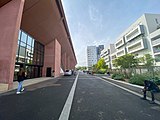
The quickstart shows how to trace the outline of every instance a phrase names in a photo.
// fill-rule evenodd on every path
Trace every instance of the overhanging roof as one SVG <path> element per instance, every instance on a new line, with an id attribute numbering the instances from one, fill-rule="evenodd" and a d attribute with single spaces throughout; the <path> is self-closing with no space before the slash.
<path id="1" fill-rule="evenodd" d="M 39 41 L 44 45 L 56 39 L 58 40 L 62 47 L 62 53 L 67 53 L 67 56 L 70 56 L 71 60 L 72 61 L 76 64 L 77 62 L 71 39 L 71 38 L 67 24 L 66 19 L 61 1 L 62 0 L 25 0 L 24 8 L 23 13 L 21 24 L 21 29 L 22 29 L 29 34 Z M 0 7 L 4 6 L 6 4 L 12 0 L 0 0 Z"/>
<path id="2" fill-rule="evenodd" d="M 67 54 L 75 63 L 76 64 L 77 62 L 70 36 L 66 20 L 63 9 L 62 5 L 61 0 L 26 0 L 24 8 L 23 13 L 21 28 L 25 31 L 31 35 L 36 39 L 41 42 L 41 43 L 46 44 L 56 39 L 58 40 L 62 47 L 62 52 L 66 52 Z"/>
<path id="3" fill-rule="evenodd" d="M 0 7 L 4 6 L 6 4 L 12 0 L 0 0 Z"/>

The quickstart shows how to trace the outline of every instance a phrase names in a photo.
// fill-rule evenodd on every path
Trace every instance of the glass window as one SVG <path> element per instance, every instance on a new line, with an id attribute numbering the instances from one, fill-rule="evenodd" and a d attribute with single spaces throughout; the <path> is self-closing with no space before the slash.
<path id="1" fill-rule="evenodd" d="M 32 46 L 32 39 L 29 35 L 28 38 L 27 44 L 31 46 Z"/>
<path id="2" fill-rule="evenodd" d="M 35 40 L 33 38 L 32 43 L 32 47 L 34 47 L 34 44 Z"/>
<path id="3" fill-rule="evenodd" d="M 25 57 L 25 48 L 24 47 L 20 47 L 19 56 L 20 57 Z"/>
<path id="4" fill-rule="evenodd" d="M 25 44 L 26 43 L 27 37 L 27 35 L 23 32 L 22 31 L 21 42 L 22 40 Z"/>
<path id="5" fill-rule="evenodd" d="M 27 45 L 27 50 L 28 48 L 31 52 L 31 46 L 29 45 Z"/>
<path id="6" fill-rule="evenodd" d="M 22 42 L 21 42 L 20 46 L 26 47 L 26 43 Z"/>
<path id="7" fill-rule="evenodd" d="M 16 56 L 17 62 L 31 64 L 39 65 L 43 65 L 44 55 L 44 45 L 43 45 L 39 42 L 35 41 L 35 39 L 34 39 L 30 36 L 21 30 L 19 32 L 19 39 L 21 40 L 18 40 L 17 50 L 16 54 L 17 54 Z M 19 48 L 19 52 L 18 50 Z"/>

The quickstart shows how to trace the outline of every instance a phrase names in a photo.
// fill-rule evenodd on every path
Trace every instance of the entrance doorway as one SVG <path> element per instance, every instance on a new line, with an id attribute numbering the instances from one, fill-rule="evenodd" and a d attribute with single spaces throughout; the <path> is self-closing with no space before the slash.
<path id="1" fill-rule="evenodd" d="M 28 79 L 42 77 L 42 66 L 29 65 L 17 63 L 15 65 L 14 77 L 14 81 L 18 80 L 17 79 L 17 75 L 21 67 L 23 67 L 25 69 L 26 79 Z"/>
<path id="2" fill-rule="evenodd" d="M 47 67 L 46 73 L 46 77 L 51 77 L 51 67 Z"/>

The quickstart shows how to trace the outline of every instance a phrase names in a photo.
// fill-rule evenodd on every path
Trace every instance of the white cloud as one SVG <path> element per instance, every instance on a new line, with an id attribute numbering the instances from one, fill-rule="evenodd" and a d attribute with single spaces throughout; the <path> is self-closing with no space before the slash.
<path id="1" fill-rule="evenodd" d="M 89 5 L 89 9 L 88 13 L 89 11 L 89 16 L 90 20 L 93 25 L 101 30 L 102 30 L 103 24 L 102 25 L 103 20 L 102 22 L 103 18 L 102 14 L 100 14 L 99 10 L 93 5 Z"/>

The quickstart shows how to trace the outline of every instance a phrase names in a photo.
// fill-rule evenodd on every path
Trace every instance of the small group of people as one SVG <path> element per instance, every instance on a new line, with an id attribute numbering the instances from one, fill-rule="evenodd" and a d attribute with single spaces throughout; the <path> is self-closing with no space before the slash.
<path id="1" fill-rule="evenodd" d="M 160 92 L 160 89 L 159 88 L 153 81 L 149 80 L 145 80 L 144 83 L 144 88 L 142 89 L 143 93 L 143 98 L 141 99 L 146 100 L 146 95 L 147 91 L 150 91 L 152 99 L 150 102 L 150 103 L 154 103 L 155 97 L 154 99 L 154 94 Z"/>
<path id="2" fill-rule="evenodd" d="M 25 78 L 25 70 L 22 68 L 20 68 L 20 70 L 17 74 L 18 87 L 17 90 L 16 94 L 19 94 L 24 91 L 23 84 L 23 82 Z"/>

